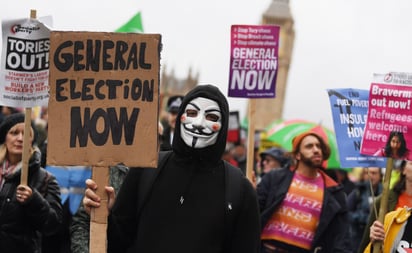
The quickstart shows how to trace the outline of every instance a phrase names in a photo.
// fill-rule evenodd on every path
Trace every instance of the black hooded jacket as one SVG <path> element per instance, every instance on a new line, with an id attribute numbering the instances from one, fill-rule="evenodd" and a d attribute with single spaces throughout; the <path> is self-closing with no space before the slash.
<path id="1" fill-rule="evenodd" d="M 223 94 L 219 90 L 217 87 L 210 85 L 202 85 L 195 88 L 186 95 L 183 100 L 178 114 L 176 120 L 175 132 L 172 147 L 175 153 L 182 157 L 189 157 L 202 162 L 202 163 L 215 164 L 220 161 L 225 149 L 227 136 L 228 125 L 229 109 L 227 101 Z M 184 112 L 184 109 L 190 101 L 199 97 L 208 98 L 218 103 L 221 111 L 222 119 L 222 126 L 217 140 L 215 144 L 201 149 L 195 149 L 186 145 L 186 144 L 181 137 L 180 127 L 181 123 L 181 117 Z"/>
<path id="2" fill-rule="evenodd" d="M 20 182 L 21 169 L 7 177 L 3 187 L 0 192 L 0 252 L 5 253 L 9 252 L 30 253 L 36 253 L 41 252 L 41 243 L 42 235 L 51 235 L 57 232 L 62 221 L 62 209 L 60 201 L 60 189 L 55 177 L 40 167 L 40 153 L 36 150 L 31 157 L 29 164 L 28 184 L 33 192 L 31 197 L 23 204 L 16 201 L 16 189 Z"/>
<path id="3" fill-rule="evenodd" d="M 258 251 L 260 227 L 256 193 L 247 179 L 243 178 L 241 186 L 242 196 L 239 214 L 234 224 L 234 229 L 231 238 L 226 238 L 225 215 L 225 175 L 224 164 L 221 158 L 225 148 L 227 134 L 229 110 L 226 98 L 214 85 L 202 85 L 196 87 L 185 96 L 177 117 L 174 139 L 172 145 L 173 151 L 155 181 L 140 214 L 137 212 L 139 204 L 139 189 L 140 179 L 143 169 L 132 168 L 125 180 L 118 195 L 109 219 L 108 236 L 108 252 L 135 252 L 156 253 L 160 252 L 201 253 L 239 252 L 252 253 Z M 215 144 L 201 149 L 195 149 L 187 146 L 181 137 L 180 128 L 180 118 L 187 104 L 197 97 L 203 97 L 216 101 L 221 109 L 222 121 L 222 126 Z"/>

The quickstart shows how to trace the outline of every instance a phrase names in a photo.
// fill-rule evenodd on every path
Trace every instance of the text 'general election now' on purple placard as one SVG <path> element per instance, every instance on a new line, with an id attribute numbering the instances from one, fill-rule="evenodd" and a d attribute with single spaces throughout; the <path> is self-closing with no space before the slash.
<path id="1" fill-rule="evenodd" d="M 233 97 L 258 98 L 272 98 L 276 96 L 275 88 L 278 65 L 279 26 L 269 25 L 232 25 L 231 30 L 231 50 L 229 84 L 228 96 Z"/>

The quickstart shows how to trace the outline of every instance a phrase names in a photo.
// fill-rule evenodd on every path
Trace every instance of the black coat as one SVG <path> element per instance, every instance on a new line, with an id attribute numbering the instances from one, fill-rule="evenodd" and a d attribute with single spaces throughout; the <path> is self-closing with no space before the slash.
<path id="1" fill-rule="evenodd" d="M 21 170 L 7 177 L 3 186 L 0 192 L 0 253 L 26 253 L 37 253 L 41 252 L 41 239 L 42 235 L 51 235 L 59 229 L 62 219 L 62 211 L 59 186 L 54 176 L 49 173 L 40 166 L 40 152 L 35 152 L 30 159 L 29 166 L 28 184 L 33 192 L 31 197 L 26 203 L 22 204 L 17 201 L 15 196 L 17 187 L 20 183 Z"/>
<path id="2" fill-rule="evenodd" d="M 198 86 L 187 94 L 183 100 L 176 122 L 175 132 L 172 145 L 173 151 L 167 161 L 162 165 L 162 169 L 154 181 L 150 190 L 145 196 L 139 196 L 140 186 L 149 180 L 141 180 L 143 170 L 157 170 L 155 169 L 131 168 L 123 183 L 109 217 L 108 230 L 108 252 L 133 252 L 156 253 L 164 252 L 195 253 L 257 253 L 259 248 L 259 214 L 256 193 L 249 181 L 243 176 L 238 189 L 242 192 L 238 209 L 236 205 L 230 206 L 239 211 L 230 226 L 225 204 L 225 167 L 221 158 L 226 144 L 229 110 L 227 102 L 223 94 L 214 86 Z M 202 148 L 193 148 L 185 144 L 180 133 L 180 119 L 187 104 L 197 97 L 202 97 L 211 99 L 218 102 L 222 117 L 222 126 L 215 144 Z M 146 196 L 146 201 L 142 200 Z"/>

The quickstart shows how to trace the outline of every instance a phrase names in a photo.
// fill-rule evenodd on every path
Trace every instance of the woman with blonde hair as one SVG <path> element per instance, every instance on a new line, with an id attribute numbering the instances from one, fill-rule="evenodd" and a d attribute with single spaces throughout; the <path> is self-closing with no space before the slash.
<path id="1" fill-rule="evenodd" d="M 41 167 L 41 155 L 37 147 L 32 145 L 35 143 L 36 131 L 35 127 L 31 124 L 30 139 L 30 158 L 28 162 L 28 172 L 27 185 L 20 184 L 22 165 L 23 143 L 25 126 L 24 121 L 24 114 L 20 113 L 15 113 L 5 118 L 0 127 L 0 221 L 0 252 L 5 253 L 11 252 L 28 253 L 38 253 L 42 252 L 41 245 L 42 235 L 52 235 L 59 229 L 62 219 L 62 211 L 59 186 L 54 176 Z"/>

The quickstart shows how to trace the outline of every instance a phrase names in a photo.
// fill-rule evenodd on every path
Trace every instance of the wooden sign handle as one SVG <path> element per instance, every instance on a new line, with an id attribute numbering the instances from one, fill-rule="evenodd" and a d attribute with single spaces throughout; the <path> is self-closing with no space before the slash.
<path id="1" fill-rule="evenodd" d="M 96 253 L 107 252 L 107 233 L 106 235 L 107 228 L 107 224 L 108 210 L 107 206 L 108 202 L 108 198 L 107 194 L 105 190 L 105 186 L 107 186 L 109 182 L 109 167 L 102 167 L 92 166 L 92 178 L 98 186 L 96 192 L 101 198 L 101 206 L 98 208 L 92 208 L 90 216 L 90 234 L 89 253 Z"/>
<path id="2" fill-rule="evenodd" d="M 248 146 L 247 153 L 247 160 L 246 175 L 250 182 L 255 186 L 256 182 L 255 181 L 256 175 L 253 175 L 253 170 L 255 158 L 254 160 L 254 149 L 255 143 L 254 145 L 255 135 L 255 128 L 254 123 L 255 111 L 256 103 L 254 99 L 250 99 L 249 101 L 248 120 L 248 141 L 247 148 Z"/>
<path id="3" fill-rule="evenodd" d="M 378 219 L 383 225 L 385 216 L 388 211 L 388 200 L 390 184 L 391 174 L 393 167 L 393 158 L 388 157 L 387 160 L 386 168 L 383 185 L 383 189 L 381 199 L 379 212 L 378 217 Z M 383 248 L 383 243 L 381 242 L 376 242 L 372 244 L 373 248 L 373 253 L 381 253 Z"/>
<path id="4" fill-rule="evenodd" d="M 28 167 L 30 156 L 30 150 L 32 145 L 30 142 L 31 124 L 31 120 L 32 108 L 25 108 L 25 118 L 24 123 L 25 123 L 23 144 L 22 163 L 22 167 L 20 179 L 20 184 L 25 185 L 29 184 L 28 183 Z M 30 18 L 33 19 L 37 19 L 36 10 L 31 10 L 30 13 Z"/>

